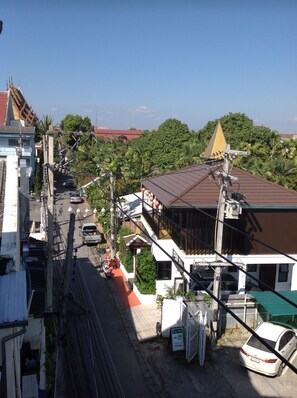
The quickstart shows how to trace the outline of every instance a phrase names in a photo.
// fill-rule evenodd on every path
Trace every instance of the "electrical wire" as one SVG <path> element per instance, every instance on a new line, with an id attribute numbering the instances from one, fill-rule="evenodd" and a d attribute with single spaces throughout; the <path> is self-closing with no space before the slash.
<path id="1" fill-rule="evenodd" d="M 251 328 L 243 321 L 231 310 L 218 298 L 209 290 L 202 286 L 198 277 L 188 271 L 176 261 L 173 257 L 169 255 L 167 251 L 160 245 L 143 229 L 136 223 L 128 213 L 120 206 L 116 200 L 113 201 L 114 206 L 120 210 L 131 222 L 139 228 L 146 237 L 150 240 L 162 251 L 167 255 L 176 266 L 177 268 L 182 270 L 186 274 L 206 291 L 209 295 L 213 299 L 228 313 L 238 322 L 244 327 L 253 335 L 268 349 L 275 355 L 287 366 L 295 373 L 297 374 L 297 368 L 293 366 L 290 362 L 275 350 L 261 337 Z M 98 184 L 97 179 L 94 183 Z M 232 264 L 236 266 L 236 264 L 231 262 Z M 288 302 L 291 304 L 290 299 Z M 292 305 L 296 306 L 293 302 Z M 285 297 L 281 297 L 285 299 Z"/>
<path id="2" fill-rule="evenodd" d="M 182 199 L 182 198 L 175 195 L 170 192 L 154 182 L 151 181 L 149 182 L 162 190 L 166 193 L 167 193 L 174 197 L 174 198 L 179 200 L 190 207 L 213 219 L 217 222 L 223 223 L 223 225 L 243 235 L 249 239 L 261 244 L 266 247 L 294 261 L 295 262 L 297 262 L 297 259 L 291 256 L 272 246 L 258 239 L 251 236 L 245 232 L 240 230 L 236 227 L 232 226 L 224 221 L 218 220 L 217 217 L 213 216 L 212 215 L 193 205 Z"/>
<path id="3" fill-rule="evenodd" d="M 253 335 L 267 348 L 283 362 L 287 366 L 295 373 L 297 374 L 297 368 L 294 366 L 285 358 L 278 352 L 273 348 L 260 336 L 250 327 L 243 321 L 231 310 L 218 298 L 209 290 L 204 287 L 196 276 L 192 274 L 179 264 L 176 259 L 169 255 L 167 251 L 142 228 L 137 224 L 135 220 L 115 201 L 114 205 L 125 214 L 125 215 L 134 225 L 138 227 L 145 236 L 151 241 L 164 253 L 170 258 L 172 262 L 174 262 L 177 268 L 180 269 L 192 279 L 201 286 L 202 290 L 206 291 L 209 296 L 213 299 L 227 312 L 238 322 L 244 327 Z"/>
<path id="4" fill-rule="evenodd" d="M 249 277 L 257 282 L 259 282 L 266 288 L 285 301 L 289 304 L 297 308 L 297 304 L 292 301 L 278 292 L 271 288 L 270 286 L 256 278 L 256 277 L 249 273 L 237 264 L 220 253 L 215 250 L 211 245 L 202 240 L 186 231 L 185 230 L 185 234 L 195 240 L 201 243 L 211 250 L 214 253 L 224 260 L 228 263 L 234 266 Z M 173 225 L 180 226 L 166 216 L 165 216 L 163 217 L 167 218 Z M 142 200 L 138 195 L 134 194 L 136 197 Z M 153 208 L 151 205 L 147 204 L 149 207 Z M 211 266 L 211 263 L 208 265 Z"/>

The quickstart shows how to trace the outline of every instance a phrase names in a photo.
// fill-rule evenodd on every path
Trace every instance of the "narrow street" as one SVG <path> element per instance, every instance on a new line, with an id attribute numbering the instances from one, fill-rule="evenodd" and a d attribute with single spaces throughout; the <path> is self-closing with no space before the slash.
<path id="1" fill-rule="evenodd" d="M 150 374 L 137 348 L 133 346 L 120 312 L 113 296 L 112 282 L 106 278 L 100 271 L 99 265 L 100 259 L 94 247 L 81 246 L 80 230 L 79 225 L 81 221 L 78 217 L 75 222 L 75 226 L 73 247 L 78 249 L 74 251 L 71 287 L 71 293 L 67 300 L 66 318 L 63 320 L 60 346 L 63 350 L 63 373 L 64 377 L 60 377 L 62 384 L 59 388 L 61 397 L 148 397 L 155 396 L 150 391 Z M 69 196 L 65 191 L 56 193 L 56 207 L 58 233 L 56 239 L 58 248 L 61 252 L 61 261 L 65 258 L 66 239 L 69 226 L 68 220 Z M 82 215 L 86 204 L 77 205 L 71 205 L 74 213 L 80 207 Z M 56 260 L 56 268 L 62 266 L 60 261 Z M 54 274 L 58 274 L 57 268 Z"/>
<path id="2" fill-rule="evenodd" d="M 197 358 L 187 365 L 183 352 L 173 353 L 166 339 L 161 337 L 150 341 L 140 343 L 131 339 L 131 326 L 124 315 L 128 315 L 117 304 L 117 298 L 113 281 L 106 279 L 98 267 L 100 260 L 98 252 L 91 247 L 82 246 L 79 227 L 80 221 L 78 216 L 75 225 L 73 246 L 78 249 L 74 252 L 71 287 L 71 295 L 67 302 L 67 316 L 63 324 L 64 332 L 60 342 L 65 354 L 63 371 L 58 377 L 61 381 L 58 397 L 64 398 L 71 397 L 159 397 L 178 398 L 182 396 L 193 397 L 210 397 L 214 395 L 219 398 L 230 397 L 267 397 L 294 398 L 296 375 L 288 369 L 281 378 L 271 378 L 248 371 L 240 366 L 238 359 L 238 351 L 242 337 L 238 336 L 223 341 L 221 346 L 208 352 L 204 366 L 200 367 Z M 55 250 L 61 251 L 61 262 L 65 257 L 65 251 L 69 222 L 69 194 L 63 192 L 56 197 L 57 231 Z M 56 284 L 62 279 L 61 264 L 56 258 Z M 72 206 L 74 212 L 80 207 L 80 214 L 84 214 L 85 204 Z M 293 361 L 296 366 L 297 357 Z"/>

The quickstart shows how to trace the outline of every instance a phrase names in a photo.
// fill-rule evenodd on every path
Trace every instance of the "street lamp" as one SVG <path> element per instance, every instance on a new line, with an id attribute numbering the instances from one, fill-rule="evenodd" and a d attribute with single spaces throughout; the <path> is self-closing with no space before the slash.
<path id="1" fill-rule="evenodd" d="M 72 208 L 71 205 L 68 209 L 68 212 L 71 213 L 72 212 Z"/>
<path id="2" fill-rule="evenodd" d="M 103 207 L 101 210 L 101 215 L 104 216 L 106 212 L 105 208 Z"/>
<path id="3" fill-rule="evenodd" d="M 76 213 L 76 217 L 79 218 L 80 210 L 81 209 L 77 208 Z"/>
<path id="4" fill-rule="evenodd" d="M 96 207 L 93 211 L 93 213 L 96 217 L 97 211 Z"/>
<path id="5" fill-rule="evenodd" d="M 89 210 L 87 207 L 84 212 L 85 213 L 84 217 L 87 217 L 89 212 Z"/>

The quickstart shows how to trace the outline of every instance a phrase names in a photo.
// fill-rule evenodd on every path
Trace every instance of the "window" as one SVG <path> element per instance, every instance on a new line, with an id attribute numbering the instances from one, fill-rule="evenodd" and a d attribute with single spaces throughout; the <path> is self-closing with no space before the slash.
<path id="1" fill-rule="evenodd" d="M 11 147 L 19 147 L 19 140 L 17 139 L 8 139 L 8 145 Z"/>
<path id="2" fill-rule="evenodd" d="M 22 140 L 15 138 L 10 138 L 9 137 L 8 142 L 9 147 L 20 147 L 22 145 L 23 147 L 30 146 L 30 140 L 28 139 L 22 139 Z"/>
<path id="3" fill-rule="evenodd" d="M 171 273 L 172 265 L 171 261 L 159 261 L 156 263 L 157 269 L 157 280 L 170 280 L 171 278 Z"/>
<path id="4" fill-rule="evenodd" d="M 288 280 L 289 265 L 287 264 L 279 264 L 278 283 L 279 282 L 287 282 Z"/>
<path id="5" fill-rule="evenodd" d="M 257 272 L 257 264 L 247 264 L 247 266 L 246 271 L 249 272 Z"/>
<path id="6" fill-rule="evenodd" d="M 288 331 L 281 337 L 279 345 L 279 350 L 282 350 L 294 337 L 294 332 L 292 331 Z"/>

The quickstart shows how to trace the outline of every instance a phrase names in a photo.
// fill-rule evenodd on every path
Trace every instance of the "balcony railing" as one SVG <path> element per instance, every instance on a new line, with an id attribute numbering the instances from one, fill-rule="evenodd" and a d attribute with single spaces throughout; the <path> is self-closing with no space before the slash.
<path id="1" fill-rule="evenodd" d="M 4 156 L 13 155 L 17 153 L 17 150 L 19 150 L 19 148 L 13 147 L 2 147 L 4 146 L 0 147 L 0 156 Z M 32 148 L 28 146 L 21 148 L 22 154 L 22 156 L 29 157 L 31 157 L 32 153 Z"/>

